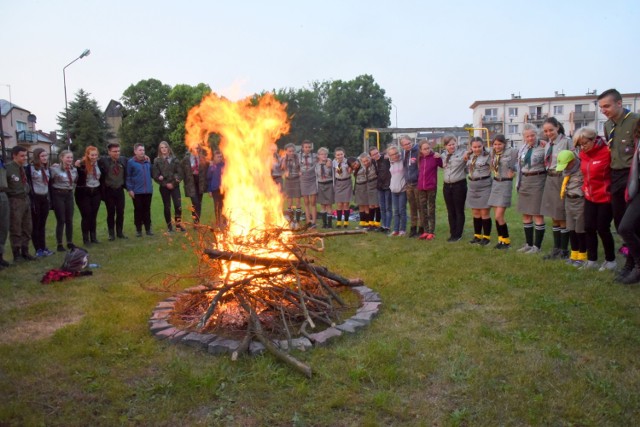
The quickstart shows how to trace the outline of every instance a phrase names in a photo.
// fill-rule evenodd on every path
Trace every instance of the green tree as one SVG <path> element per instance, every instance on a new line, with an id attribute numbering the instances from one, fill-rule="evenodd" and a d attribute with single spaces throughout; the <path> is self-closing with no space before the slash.
<path id="1" fill-rule="evenodd" d="M 324 111 L 324 99 L 327 83 L 314 82 L 311 88 L 293 89 L 295 88 L 282 89 L 275 92 L 275 96 L 279 101 L 287 104 L 287 113 L 290 118 L 290 131 L 279 140 L 278 144 L 281 148 L 288 143 L 293 143 L 299 145 L 303 140 L 307 139 L 312 141 L 317 149 L 321 146 L 326 146 L 329 141 L 326 136 L 325 128 L 327 120 Z"/>
<path id="2" fill-rule="evenodd" d="M 163 140 L 168 140 L 168 132 L 166 116 L 171 86 L 163 84 L 158 79 L 147 79 L 130 86 L 125 90 L 121 99 L 124 107 L 123 120 L 120 130 L 120 135 L 124 155 L 132 155 L 134 143 L 143 143 L 148 156 L 152 159 L 156 157 L 158 144 Z"/>
<path id="3" fill-rule="evenodd" d="M 90 98 L 90 94 L 81 89 L 76 94 L 74 99 L 68 104 L 68 117 L 66 111 L 61 112 L 56 119 L 60 128 L 60 133 L 63 137 L 60 143 L 61 147 L 66 149 L 68 143 L 67 138 L 68 134 L 72 141 L 71 148 L 74 153 L 78 157 L 83 155 L 86 147 L 91 145 L 96 147 L 101 151 L 105 150 L 107 140 L 109 136 L 108 127 L 105 120 L 103 112 L 95 99 Z"/>
<path id="4" fill-rule="evenodd" d="M 324 109 L 327 119 L 324 135 L 328 138 L 330 147 L 343 146 L 349 155 L 357 156 L 363 149 L 363 132 L 366 127 L 381 128 L 390 126 L 391 99 L 385 96 L 385 91 L 375 81 L 371 75 L 361 75 L 350 81 L 335 80 L 330 83 L 327 91 Z"/>
<path id="5" fill-rule="evenodd" d="M 185 142 L 185 124 L 188 113 L 191 108 L 199 104 L 204 96 L 212 92 L 211 88 L 207 84 L 201 83 L 196 86 L 192 86 L 185 84 L 179 84 L 173 87 L 168 95 L 168 105 L 166 115 L 168 126 L 168 134 L 175 156 L 182 157 L 186 151 Z"/>

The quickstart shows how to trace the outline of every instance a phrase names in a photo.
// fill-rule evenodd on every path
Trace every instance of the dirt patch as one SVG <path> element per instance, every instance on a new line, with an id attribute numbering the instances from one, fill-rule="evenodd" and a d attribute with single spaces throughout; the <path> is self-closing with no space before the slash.
<path id="1" fill-rule="evenodd" d="M 79 323 L 84 316 L 84 313 L 73 313 L 59 316 L 35 320 L 27 320 L 7 325 L 0 332 L 0 344 L 10 344 L 21 343 L 35 340 L 39 340 L 51 337 L 56 331 L 66 326 Z"/>

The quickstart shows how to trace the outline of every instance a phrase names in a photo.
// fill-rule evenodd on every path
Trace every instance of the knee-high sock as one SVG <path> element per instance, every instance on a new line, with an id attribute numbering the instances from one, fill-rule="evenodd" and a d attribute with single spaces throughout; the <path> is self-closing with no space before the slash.
<path id="1" fill-rule="evenodd" d="M 541 248 L 541 245 L 544 238 L 545 230 L 546 229 L 545 224 L 540 224 L 542 225 L 535 225 L 535 233 L 534 246 Z"/>
<path id="2" fill-rule="evenodd" d="M 533 246 L 533 236 L 534 226 L 533 222 L 528 222 L 530 223 L 523 223 L 524 232 L 525 236 L 526 244 L 529 246 Z"/>

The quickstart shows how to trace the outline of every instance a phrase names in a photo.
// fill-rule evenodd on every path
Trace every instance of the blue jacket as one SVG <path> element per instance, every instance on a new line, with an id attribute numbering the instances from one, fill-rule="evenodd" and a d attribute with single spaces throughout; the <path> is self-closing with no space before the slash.
<path id="1" fill-rule="evenodd" d="M 222 172 L 224 168 L 224 163 L 217 164 L 212 162 L 209 166 L 207 170 L 207 192 L 212 192 L 220 189 L 221 185 L 221 178 Z"/>
<path id="2" fill-rule="evenodd" d="M 406 184 L 417 184 L 419 176 L 419 163 L 418 159 L 419 153 L 419 148 L 417 144 L 416 144 L 409 150 L 408 154 L 405 150 L 402 150 L 402 160 L 404 168 L 405 178 Z"/>
<path id="3" fill-rule="evenodd" d="M 139 162 L 133 157 L 127 161 L 126 178 L 126 186 L 128 191 L 132 191 L 136 194 L 153 194 L 153 187 L 151 173 L 151 169 L 152 167 L 150 162 L 145 160 Z"/>

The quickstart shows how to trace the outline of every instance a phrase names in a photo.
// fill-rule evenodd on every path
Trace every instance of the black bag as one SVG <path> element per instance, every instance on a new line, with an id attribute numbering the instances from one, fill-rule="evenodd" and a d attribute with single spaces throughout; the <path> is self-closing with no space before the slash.
<path id="1" fill-rule="evenodd" d="M 88 253 L 84 248 L 75 247 L 68 251 L 65 257 L 61 270 L 70 272 L 77 273 L 84 269 L 88 264 Z"/>

